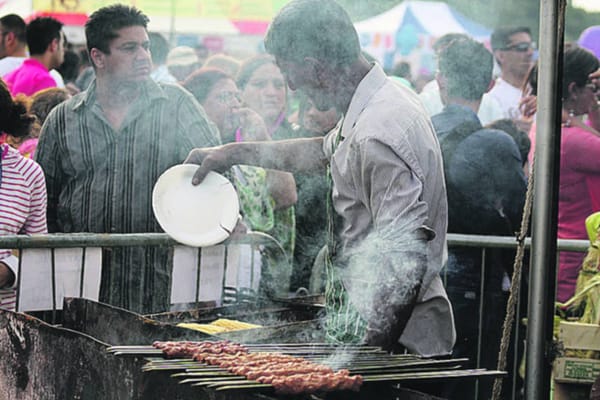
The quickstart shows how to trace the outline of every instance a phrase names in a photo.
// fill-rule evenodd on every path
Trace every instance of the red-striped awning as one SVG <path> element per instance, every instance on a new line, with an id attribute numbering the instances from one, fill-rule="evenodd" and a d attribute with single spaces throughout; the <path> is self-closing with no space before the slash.
<path id="1" fill-rule="evenodd" d="M 269 21 L 262 21 L 240 20 L 232 20 L 233 25 L 236 27 L 241 34 L 254 35 L 261 35 L 265 34 L 267 30 L 269 25 Z"/>
<path id="2" fill-rule="evenodd" d="M 61 22 L 65 25 L 74 26 L 84 26 L 88 18 L 88 15 L 84 13 L 52 12 L 44 11 L 38 11 L 31 14 L 26 20 L 29 22 L 34 19 L 40 17 L 51 17 Z"/>

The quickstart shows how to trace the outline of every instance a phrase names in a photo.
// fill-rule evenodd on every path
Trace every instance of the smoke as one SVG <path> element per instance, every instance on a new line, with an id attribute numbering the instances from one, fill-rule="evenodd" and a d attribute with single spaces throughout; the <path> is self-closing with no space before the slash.
<path id="1" fill-rule="evenodd" d="M 340 271 L 341 277 L 352 305 L 367 324 L 367 341 L 369 341 L 369 335 L 379 337 L 373 341 L 385 340 L 387 344 L 396 343 L 403 330 L 410 315 L 427 269 L 427 228 L 416 228 L 408 224 L 389 226 L 382 229 L 376 229 L 357 245 L 345 253 L 344 266 Z M 383 342 L 369 344 L 386 345 Z"/>
<path id="2" fill-rule="evenodd" d="M 338 370 L 344 368 L 348 368 L 349 365 L 351 365 L 356 353 L 354 353 L 347 351 L 346 347 L 342 346 L 337 348 L 335 352 L 325 360 L 321 363 L 328 366 L 335 370 Z"/>

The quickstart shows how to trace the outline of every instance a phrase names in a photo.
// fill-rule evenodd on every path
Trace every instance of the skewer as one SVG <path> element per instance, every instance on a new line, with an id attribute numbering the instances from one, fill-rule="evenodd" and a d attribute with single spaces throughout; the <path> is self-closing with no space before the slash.
<path id="1" fill-rule="evenodd" d="M 257 383 L 250 386 L 242 384 L 237 384 L 237 382 L 227 382 L 230 384 L 219 387 L 213 389 L 217 391 L 232 390 L 247 390 L 249 389 L 254 391 L 256 390 L 265 391 L 265 392 L 274 390 L 273 386 L 269 384 L 263 384 Z M 192 386 L 197 386 L 197 384 L 193 384 Z"/>
<path id="2" fill-rule="evenodd" d="M 386 374 L 366 376 L 364 378 L 364 383 L 373 382 L 394 382 L 411 380 L 434 379 L 461 378 L 469 377 L 474 378 L 487 376 L 494 377 L 506 376 L 506 372 L 502 371 L 493 371 L 482 369 L 472 369 L 470 370 L 442 371 L 433 371 L 412 373 Z"/>
<path id="3" fill-rule="evenodd" d="M 384 359 L 375 361 L 358 363 L 352 362 L 336 365 L 331 368 L 335 370 L 343 368 L 349 369 L 351 373 L 358 374 L 372 373 L 381 371 L 383 372 L 391 370 L 405 370 L 411 368 L 428 368 L 432 369 L 449 368 L 452 366 L 457 366 L 469 360 L 465 358 L 461 359 L 435 360 L 420 359 L 388 361 Z M 150 359 L 148 364 L 143 367 L 144 371 L 161 370 L 183 370 L 188 374 L 200 374 L 203 376 L 220 373 L 227 373 L 228 369 L 215 365 L 209 365 L 195 361 L 186 359 Z M 311 360 L 315 363 L 319 360 Z M 327 363 L 321 363 L 321 365 L 327 365 Z"/>
<path id="4" fill-rule="evenodd" d="M 193 378 L 185 379 L 180 382 L 182 384 L 190 384 L 193 386 L 204 386 L 211 387 L 211 385 L 220 384 L 222 383 L 229 384 L 232 382 L 238 383 L 245 382 L 252 382 L 258 385 L 258 382 L 245 380 L 247 379 L 242 376 L 228 376 L 230 377 L 212 378 Z"/>
<path id="5" fill-rule="evenodd" d="M 345 353 L 341 354 L 324 352 L 320 353 L 292 352 L 284 351 L 280 351 L 276 353 L 298 356 L 301 356 L 302 358 L 327 365 L 338 365 L 343 366 L 347 364 L 359 365 L 361 364 L 386 363 L 411 362 L 417 360 L 428 360 L 414 355 L 391 355 L 384 353 L 380 354 L 370 353 Z M 157 349 L 152 351 L 150 350 L 139 351 L 136 349 L 125 350 L 121 349 L 112 353 L 117 356 L 134 356 L 151 357 L 157 360 L 165 360 L 169 361 L 180 360 L 184 360 L 191 361 L 191 358 L 179 358 L 165 359 L 162 351 Z M 266 353 L 271 353 L 274 351 L 262 351 Z M 250 353 L 256 353 L 251 351 Z"/>
<path id="6" fill-rule="evenodd" d="M 461 365 L 468 359 L 449 359 L 443 360 L 427 359 L 413 355 L 391 355 L 377 347 L 369 347 L 357 345 L 339 346 L 324 343 L 292 344 L 257 344 L 243 345 L 252 353 L 277 353 L 300 356 L 305 360 L 331 367 L 334 371 L 345 367 L 353 375 L 362 374 L 365 384 L 400 382 L 406 381 L 490 377 L 504 376 L 504 372 L 479 369 L 460 370 Z M 232 373 L 225 368 L 215 365 L 210 365 L 190 359 L 164 359 L 162 350 L 149 346 L 113 346 L 106 350 L 117 355 L 137 355 L 147 357 L 148 363 L 142 367 L 142 371 L 173 371 L 172 377 L 179 379 L 181 384 L 189 384 L 193 386 L 202 386 L 219 391 L 228 390 L 249 390 L 265 392 L 275 390 L 271 384 L 263 384 Z"/>
<path id="7" fill-rule="evenodd" d="M 442 369 L 456 369 L 460 367 L 460 364 L 468 359 L 451 359 L 449 360 L 439 360 L 417 361 L 400 364 L 385 365 L 385 364 L 366 366 L 361 366 L 350 365 L 348 369 L 353 375 L 360 374 L 364 376 L 378 376 L 375 374 L 384 374 L 405 373 L 408 368 L 412 372 L 438 371 Z M 159 363 L 153 366 L 147 367 L 146 370 L 180 370 L 185 369 L 185 371 L 171 375 L 172 377 L 185 378 L 204 378 L 220 376 L 238 376 L 219 366 L 193 365 L 191 368 L 184 368 L 191 363 L 183 362 L 167 363 Z"/>
<path id="8" fill-rule="evenodd" d="M 483 377 L 496 377 L 503 376 L 507 373 L 499 371 L 475 370 L 461 370 L 457 371 L 442 371 L 398 374 L 392 375 L 382 375 L 374 377 L 364 377 L 364 384 L 379 382 L 397 382 L 413 380 L 434 379 L 480 378 Z M 193 383 L 192 386 L 205 386 L 213 389 L 217 391 L 242 390 L 256 390 L 273 389 L 273 386 L 269 384 L 262 384 L 251 381 L 225 380 L 207 384 L 204 382 Z"/>
<path id="9" fill-rule="evenodd" d="M 368 353 L 375 353 L 388 354 L 379 347 L 373 346 L 347 345 L 343 346 L 338 346 L 325 343 L 308 343 L 306 344 L 244 344 L 242 345 L 250 350 L 259 351 L 276 351 L 285 352 L 289 351 L 312 352 L 338 352 L 345 353 L 349 352 Z M 119 346 L 111 346 L 106 349 L 109 352 L 157 352 L 161 352 L 161 350 L 148 345 L 123 345 Z"/>

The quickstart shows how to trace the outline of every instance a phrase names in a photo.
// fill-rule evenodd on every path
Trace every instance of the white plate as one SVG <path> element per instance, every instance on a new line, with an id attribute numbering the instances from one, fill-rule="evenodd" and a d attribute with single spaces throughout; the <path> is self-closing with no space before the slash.
<path id="1" fill-rule="evenodd" d="M 199 166 L 190 164 L 176 165 L 164 172 L 154 185 L 152 203 L 155 217 L 164 231 L 174 239 L 183 244 L 198 247 L 210 246 L 221 242 L 227 238 L 236 225 L 239 211 L 239 203 L 237 194 L 232 184 L 223 176 L 214 172 L 210 172 L 202 183 L 196 186 L 192 186 L 192 177 Z"/>

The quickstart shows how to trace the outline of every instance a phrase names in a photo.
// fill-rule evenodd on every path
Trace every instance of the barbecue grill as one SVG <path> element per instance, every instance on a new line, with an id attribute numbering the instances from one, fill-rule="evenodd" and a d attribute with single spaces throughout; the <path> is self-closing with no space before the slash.
<path id="1" fill-rule="evenodd" d="M 335 392 L 315 394 L 299 398 L 384 398 L 435 399 L 431 396 L 405 388 L 413 382 L 429 383 L 447 379 L 491 378 L 504 375 L 499 371 L 469 370 L 461 369 L 462 360 L 444 360 L 424 359 L 410 355 L 390 355 L 375 347 L 357 346 L 335 347 L 324 343 L 319 318 L 323 308 L 303 301 L 257 302 L 246 301 L 219 307 L 209 304 L 194 310 L 144 316 L 94 301 L 77 298 L 66 299 L 60 317 L 62 325 L 52 325 L 30 315 L 0 310 L 0 345 L 4 352 L 0 360 L 0 399 L 168 399 L 271 399 L 280 397 L 270 385 L 257 383 L 215 367 L 187 359 L 165 359 L 160 351 L 150 345 L 155 340 L 180 340 L 201 341 L 226 339 L 243 343 L 253 352 L 274 352 L 293 355 L 330 366 L 334 369 L 347 368 L 351 374 L 362 374 L 365 382 L 358 393 Z M 219 334 L 218 338 L 198 331 L 177 327 L 178 322 L 206 322 L 223 317 L 256 323 L 262 328 Z"/>
<path id="2" fill-rule="evenodd" d="M 443 360 L 425 359 L 409 354 L 391 355 L 377 347 L 363 346 L 335 346 L 323 343 L 309 343 L 305 344 L 269 344 L 245 345 L 251 352 L 272 353 L 291 355 L 330 367 L 335 370 L 346 368 L 353 375 L 362 375 L 365 388 L 382 383 L 407 382 L 414 381 L 485 377 L 495 377 L 502 375 L 496 371 L 476 370 L 460 370 L 460 365 L 467 359 L 447 359 Z M 172 377 L 180 379 L 182 384 L 210 388 L 218 392 L 273 393 L 273 385 L 259 383 L 234 374 L 221 367 L 206 364 L 188 359 L 162 359 L 162 351 L 150 346 L 112 346 L 109 351 L 121 356 L 129 355 L 149 357 L 148 362 L 143 368 L 144 371 L 170 371 Z"/>

